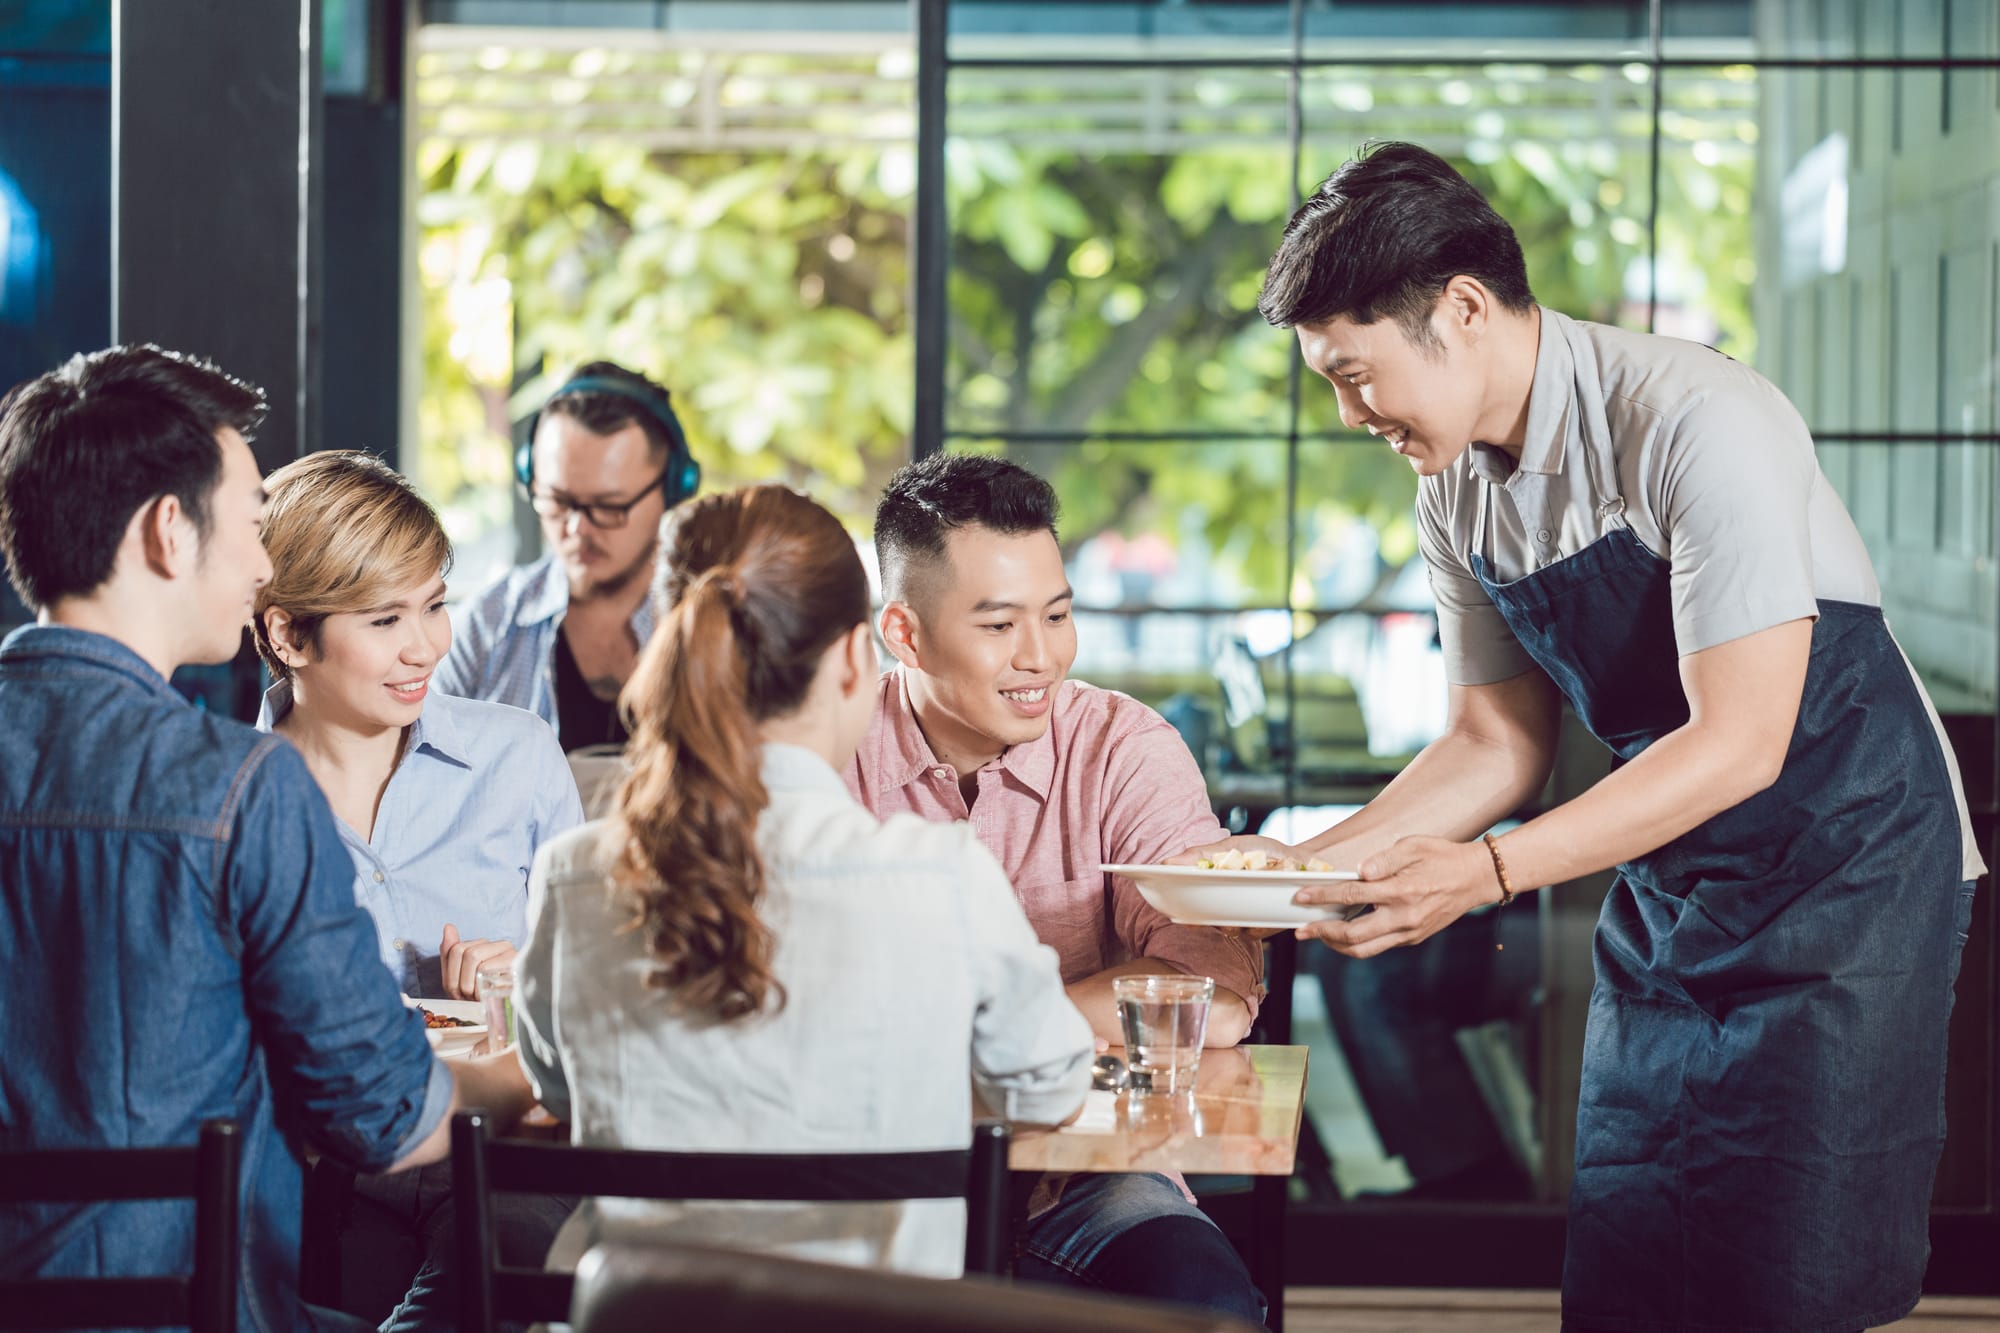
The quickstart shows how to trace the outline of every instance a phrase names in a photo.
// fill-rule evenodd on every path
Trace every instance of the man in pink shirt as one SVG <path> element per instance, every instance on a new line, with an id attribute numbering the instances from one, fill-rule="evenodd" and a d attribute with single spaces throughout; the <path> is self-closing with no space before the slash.
<path id="1" fill-rule="evenodd" d="M 1129 880 L 1104 874 L 1103 863 L 1158 861 L 1227 836 L 1212 814 L 1200 769 L 1176 732 L 1156 712 L 1126 695 L 1065 679 L 1077 650 L 1068 583 L 1055 531 L 1056 500 L 1048 483 L 1005 459 L 941 454 L 904 468 L 891 480 L 877 508 L 875 533 L 885 602 L 880 629 L 899 666 L 882 678 L 876 721 L 845 777 L 857 798 L 878 817 L 908 811 L 936 821 L 967 820 L 1004 867 L 1039 938 L 1057 952 L 1069 995 L 1102 1040 L 1123 1042 L 1109 983 L 1115 976 L 1149 972 L 1206 975 L 1216 983 L 1206 1043 L 1231 1046 L 1245 1037 L 1263 992 L 1261 947 L 1245 937 L 1174 924 L 1145 903 Z M 1261 1322 L 1265 1306 L 1234 1251 L 1174 1177 L 1109 1173 L 1044 1181 L 1023 1237 L 1019 1276 L 1202 1305 Z"/>

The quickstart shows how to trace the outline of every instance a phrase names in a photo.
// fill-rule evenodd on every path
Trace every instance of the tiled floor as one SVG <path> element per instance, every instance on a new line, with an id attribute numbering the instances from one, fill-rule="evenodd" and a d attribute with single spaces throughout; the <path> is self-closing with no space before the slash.
<path id="1" fill-rule="evenodd" d="M 1555 1292 L 1473 1291 L 1425 1291 L 1347 1288 L 1292 1288 L 1287 1290 L 1286 1323 L 1287 1333 L 1553 1333 L 1559 1325 L 1559 1302 Z M 2000 1333 L 2000 1300 L 1941 1297 L 1926 1299 L 1911 1317 L 1893 1327 L 1900 1333 Z"/>

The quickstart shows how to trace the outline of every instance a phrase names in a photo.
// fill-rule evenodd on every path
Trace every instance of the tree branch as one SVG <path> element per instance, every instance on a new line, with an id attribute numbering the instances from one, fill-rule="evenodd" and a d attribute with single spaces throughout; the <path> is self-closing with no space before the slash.
<path id="1" fill-rule="evenodd" d="M 1254 228 L 1220 214 L 1195 247 L 1181 252 L 1173 269 L 1153 279 L 1155 290 L 1169 277 L 1175 286 L 1171 296 L 1149 300 L 1143 311 L 1113 332 L 1089 365 L 1079 368 L 1053 403 L 1047 421 L 1049 430 L 1082 431 L 1097 412 L 1124 392 L 1151 347 L 1183 315 L 1203 299 L 1223 257 L 1251 232 L 1263 233 L 1262 224 Z"/>

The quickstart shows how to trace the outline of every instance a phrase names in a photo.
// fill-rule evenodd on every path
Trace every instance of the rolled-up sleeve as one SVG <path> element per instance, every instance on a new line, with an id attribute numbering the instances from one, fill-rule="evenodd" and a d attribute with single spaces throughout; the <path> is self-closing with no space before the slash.
<path id="1" fill-rule="evenodd" d="M 1475 478 L 1466 482 L 1457 468 L 1441 476 L 1421 480 L 1417 510 L 1419 545 L 1436 606 L 1446 678 L 1452 685 L 1473 686 L 1497 683 L 1522 674 L 1535 664 L 1470 568 L 1466 551 L 1460 550 L 1446 508 L 1446 488 L 1455 485 L 1469 487 L 1462 500 L 1486 483 Z"/>
<path id="2" fill-rule="evenodd" d="M 1152 864 L 1228 835 L 1213 814 L 1201 771 L 1177 731 L 1155 713 L 1146 722 L 1118 738 L 1107 759 L 1102 820 L 1105 861 Z M 1244 935 L 1227 935 L 1211 927 L 1178 925 L 1147 903 L 1129 878 L 1111 876 L 1112 924 L 1115 937 L 1132 957 L 1158 959 L 1192 975 L 1205 975 L 1246 1001 L 1253 1019 L 1264 995 L 1262 945 Z"/>
<path id="3" fill-rule="evenodd" d="M 442 1119 L 450 1102 L 453 1079 L 431 1050 L 421 1012 L 404 1005 L 396 980 L 380 961 L 375 923 L 355 902 L 353 865 L 325 801 L 297 753 L 286 742 L 270 737 L 246 764 L 226 852 L 231 915 L 240 940 L 246 1001 L 278 1098 L 292 1109 L 315 1144 L 346 1165 L 365 1172 L 386 1169 L 424 1139 Z"/>
<path id="4" fill-rule="evenodd" d="M 967 948 L 974 961 L 977 989 L 971 1052 L 974 1085 L 990 1109 L 1010 1119 L 1044 1124 L 1060 1122 L 1081 1104 L 1089 1088 L 1094 1041 L 1089 1024 L 1066 995 L 1054 950 L 1038 941 L 999 865 L 976 840 L 966 837 L 963 874 Z"/>

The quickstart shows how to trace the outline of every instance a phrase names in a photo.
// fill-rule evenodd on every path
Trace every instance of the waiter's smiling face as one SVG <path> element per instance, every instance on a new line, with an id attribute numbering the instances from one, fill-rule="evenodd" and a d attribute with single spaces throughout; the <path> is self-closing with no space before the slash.
<path id="1" fill-rule="evenodd" d="M 1437 301 L 1428 321 L 1429 338 L 1415 339 L 1396 318 L 1384 317 L 1363 325 L 1344 315 L 1296 326 L 1305 363 L 1333 385 L 1344 425 L 1384 438 L 1421 475 L 1435 475 L 1451 465 L 1477 436 L 1483 404 L 1484 369 L 1477 351 L 1485 310 L 1469 310 L 1453 289 L 1469 280 L 1456 277 Z"/>

